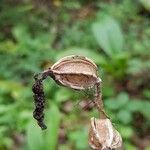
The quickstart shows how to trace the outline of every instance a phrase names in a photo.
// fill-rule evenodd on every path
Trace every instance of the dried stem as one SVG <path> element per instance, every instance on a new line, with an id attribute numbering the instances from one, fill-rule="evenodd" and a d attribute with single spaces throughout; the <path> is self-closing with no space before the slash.
<path id="1" fill-rule="evenodd" d="M 100 113 L 100 117 L 103 119 L 109 118 L 105 112 L 104 107 L 104 105 L 102 99 L 101 84 L 100 80 L 98 80 L 98 81 L 95 85 L 95 93 L 94 98 L 95 96 L 94 102 L 97 108 Z"/>

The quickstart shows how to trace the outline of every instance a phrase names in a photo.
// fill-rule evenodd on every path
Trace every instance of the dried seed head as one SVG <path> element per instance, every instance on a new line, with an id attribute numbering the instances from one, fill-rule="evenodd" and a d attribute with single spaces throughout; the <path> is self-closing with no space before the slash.
<path id="1" fill-rule="evenodd" d="M 52 66 L 51 69 L 52 70 L 55 77 L 55 80 L 62 85 L 75 89 L 83 89 L 91 87 L 93 87 L 95 84 L 99 79 L 97 73 L 97 67 L 95 63 L 89 59 L 85 57 L 79 56 L 68 56 L 61 59 Z"/>
<path id="2" fill-rule="evenodd" d="M 35 78 L 35 82 L 33 86 L 32 90 L 34 94 L 35 109 L 33 115 L 33 116 L 37 121 L 39 125 L 42 129 L 45 129 L 46 127 L 44 123 L 43 124 L 44 117 L 44 113 L 45 98 L 43 89 L 43 85 L 42 81 L 48 77 L 49 76 L 59 84 L 65 86 L 75 89 L 77 89 L 81 90 L 93 87 L 98 83 L 99 85 L 100 81 L 100 78 L 98 78 L 97 71 L 97 67 L 95 63 L 89 59 L 85 57 L 79 56 L 68 56 L 61 59 L 57 62 L 50 68 L 39 74 L 36 74 Z M 98 97 L 98 94 L 95 95 Z"/>
<path id="3" fill-rule="evenodd" d="M 32 91 L 34 95 L 33 96 L 35 105 L 35 109 L 33 113 L 33 117 L 36 119 L 38 124 L 43 130 L 47 128 L 45 124 L 44 123 L 44 113 L 45 101 L 45 97 L 43 89 L 43 85 L 42 81 L 49 75 L 44 73 L 46 72 L 42 73 L 44 74 L 37 74 L 34 76 L 35 82 L 32 87 Z"/>
<path id="4" fill-rule="evenodd" d="M 91 125 L 89 135 L 89 143 L 91 147 L 92 148 L 96 150 L 102 150 L 109 149 L 122 150 L 122 139 L 119 133 L 112 125 L 111 121 L 108 119 L 101 119 L 91 118 Z"/>

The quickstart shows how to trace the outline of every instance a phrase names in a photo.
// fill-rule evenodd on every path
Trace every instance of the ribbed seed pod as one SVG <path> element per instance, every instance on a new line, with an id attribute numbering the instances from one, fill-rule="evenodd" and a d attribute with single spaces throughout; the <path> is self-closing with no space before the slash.
<path id="1" fill-rule="evenodd" d="M 108 119 L 101 119 L 91 118 L 91 121 L 89 135 L 89 145 L 90 145 L 92 149 L 97 150 L 122 150 L 122 139 L 119 133 L 113 126 L 110 120 Z"/>
<path id="2" fill-rule="evenodd" d="M 100 79 L 98 78 L 97 71 L 97 67 L 95 63 L 91 60 L 85 57 L 81 56 L 68 56 L 61 59 L 52 66 L 51 69 L 53 73 L 54 79 L 56 81 L 60 84 L 64 86 L 66 86 L 75 89 L 79 89 L 81 90 L 87 88 L 92 87 L 96 84 L 95 83 L 99 82 Z"/>

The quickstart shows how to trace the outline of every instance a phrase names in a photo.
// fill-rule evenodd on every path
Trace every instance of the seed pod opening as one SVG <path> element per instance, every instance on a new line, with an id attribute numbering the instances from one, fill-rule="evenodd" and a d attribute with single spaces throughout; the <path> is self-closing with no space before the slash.
<path id="1" fill-rule="evenodd" d="M 68 56 L 61 59 L 51 67 L 51 71 L 52 70 L 56 81 L 60 83 L 61 85 L 73 88 L 74 89 L 83 89 L 88 88 L 94 86 L 96 82 L 98 82 L 97 67 L 95 63 L 89 59 L 85 57 L 79 56 Z"/>
<path id="2" fill-rule="evenodd" d="M 111 149 L 111 150 L 113 149 L 118 150 L 122 150 L 122 139 L 119 133 L 112 125 L 111 121 L 108 119 L 101 119 L 91 118 L 91 122 L 89 136 L 89 145 L 90 145 L 92 149 L 99 150 Z"/>

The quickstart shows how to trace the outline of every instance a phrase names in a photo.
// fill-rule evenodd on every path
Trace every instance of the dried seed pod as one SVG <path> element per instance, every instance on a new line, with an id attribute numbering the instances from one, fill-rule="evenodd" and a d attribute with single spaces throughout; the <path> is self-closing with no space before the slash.
<path id="1" fill-rule="evenodd" d="M 112 150 L 114 149 L 117 150 L 122 150 L 122 139 L 119 133 L 113 126 L 110 120 L 108 119 L 101 119 L 91 118 L 91 125 L 89 135 L 89 145 L 90 145 L 92 149 L 99 150 L 110 150 L 108 149 Z"/>
<path id="2" fill-rule="evenodd" d="M 97 67 L 95 63 L 91 60 L 85 57 L 79 56 L 68 56 L 61 59 L 51 67 L 51 69 L 53 73 L 55 80 L 56 81 L 60 84 L 64 86 L 66 86 L 75 89 L 83 89 L 87 88 L 92 87 L 98 82 L 100 81 L 97 74 Z"/>
<path id="3" fill-rule="evenodd" d="M 57 62 L 50 68 L 41 73 L 35 75 L 34 80 L 35 78 L 35 82 L 32 88 L 32 90 L 34 94 L 34 99 L 35 105 L 36 107 L 34 111 L 33 116 L 37 121 L 39 125 L 42 129 L 46 129 L 46 127 L 44 123 L 43 124 L 44 116 L 44 112 L 43 114 L 44 108 L 45 98 L 44 94 L 42 81 L 48 77 L 48 76 L 54 79 L 58 84 L 69 87 L 71 88 L 80 90 L 93 87 L 95 86 L 99 86 L 101 81 L 97 74 L 97 67 L 95 63 L 89 59 L 85 57 L 79 56 L 68 56 L 61 59 Z M 99 96 L 98 92 L 97 92 L 95 97 L 97 97 Z M 101 110 L 101 109 L 102 108 L 98 109 Z"/>

